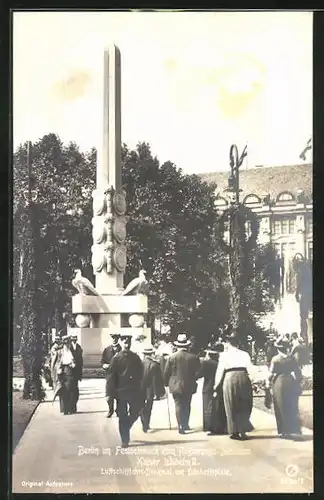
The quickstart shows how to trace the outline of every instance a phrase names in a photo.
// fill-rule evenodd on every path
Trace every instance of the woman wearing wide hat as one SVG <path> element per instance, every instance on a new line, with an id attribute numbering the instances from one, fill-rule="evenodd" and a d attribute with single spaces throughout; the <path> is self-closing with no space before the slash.
<path id="1" fill-rule="evenodd" d="M 301 429 L 298 406 L 298 402 L 301 391 L 300 383 L 302 378 L 302 374 L 297 362 L 294 358 L 289 355 L 291 346 L 289 342 L 281 337 L 276 341 L 275 346 L 279 353 L 272 358 L 269 370 L 269 377 L 267 383 L 267 388 L 272 385 L 273 401 L 278 433 L 283 438 L 290 438 L 292 434 L 301 435 Z"/>
<path id="2" fill-rule="evenodd" d="M 252 386 L 250 378 L 253 368 L 250 355 L 245 351 L 238 348 L 238 341 L 236 335 L 230 334 L 225 337 L 225 351 L 221 354 L 216 372 L 214 388 L 216 398 L 222 387 L 227 425 L 227 430 L 231 439 L 247 439 L 246 433 L 254 429 L 250 422 L 250 418 L 253 404 L 253 397 Z"/>
<path id="3" fill-rule="evenodd" d="M 221 434 L 227 433 L 226 417 L 221 386 L 220 387 L 216 398 L 213 397 L 213 391 L 215 375 L 219 360 L 220 353 L 224 351 L 224 347 L 221 342 L 213 345 L 209 345 L 206 350 L 206 355 L 202 362 L 200 377 L 204 378 L 202 393 L 203 405 L 203 431 L 208 432 L 208 435 Z"/>

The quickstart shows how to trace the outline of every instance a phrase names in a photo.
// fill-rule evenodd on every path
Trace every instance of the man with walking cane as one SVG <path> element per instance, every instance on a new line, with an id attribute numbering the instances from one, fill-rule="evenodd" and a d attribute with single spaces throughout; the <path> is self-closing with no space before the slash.
<path id="1" fill-rule="evenodd" d="M 154 351 L 153 347 L 150 346 L 143 349 L 144 360 L 142 361 L 143 365 L 143 369 L 142 388 L 144 404 L 140 414 L 143 432 L 148 432 L 150 421 L 154 398 L 157 400 L 161 398 L 165 395 L 165 391 L 162 373 L 159 362 L 153 358 Z"/>
<path id="2" fill-rule="evenodd" d="M 189 428 L 190 409 L 192 396 L 197 390 L 197 380 L 200 370 L 200 362 L 197 356 L 187 351 L 191 343 L 187 338 L 186 333 L 180 333 L 174 344 L 178 351 L 171 355 L 167 360 L 164 372 L 164 378 L 165 386 L 168 386 L 175 402 L 175 408 L 179 434 L 184 434 Z"/>

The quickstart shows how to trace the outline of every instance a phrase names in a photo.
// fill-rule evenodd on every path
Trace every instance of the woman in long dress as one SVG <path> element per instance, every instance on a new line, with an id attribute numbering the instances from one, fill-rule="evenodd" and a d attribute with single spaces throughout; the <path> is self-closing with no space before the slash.
<path id="1" fill-rule="evenodd" d="M 252 386 L 250 376 L 253 372 L 253 368 L 250 355 L 237 347 L 238 343 L 235 335 L 227 335 L 225 350 L 220 356 L 218 366 L 216 371 L 214 387 L 216 398 L 220 391 L 222 386 L 223 395 L 227 424 L 227 430 L 231 439 L 237 439 L 244 440 L 249 438 L 245 433 L 254 430 L 250 420 L 253 404 L 253 397 Z"/>
<path id="2" fill-rule="evenodd" d="M 211 346 L 206 349 L 206 355 L 201 364 L 201 370 L 199 374 L 199 378 L 203 377 L 204 379 L 202 392 L 203 402 L 203 431 L 208 433 L 208 435 L 225 434 L 227 433 L 227 426 L 222 391 L 220 390 L 215 399 L 213 396 L 213 390 L 215 375 L 219 359 L 219 355 L 224 349 L 223 345 L 219 343 L 214 346 Z"/>
<path id="3" fill-rule="evenodd" d="M 71 340 L 69 336 L 65 336 L 67 337 L 63 337 L 63 346 L 59 354 L 58 367 L 59 393 L 61 397 L 62 405 L 62 409 L 64 414 L 70 414 L 75 413 L 75 404 L 76 388 L 74 372 L 75 364 L 75 360 L 72 352 L 70 347 L 71 343 Z"/>
<path id="4" fill-rule="evenodd" d="M 281 338 L 276 343 L 278 354 L 273 357 L 269 369 L 268 388 L 272 383 L 273 403 L 278 433 L 281 438 L 291 438 L 292 434 L 301 435 L 301 427 L 298 406 L 298 402 L 301 391 L 300 383 L 302 378 L 302 374 L 299 366 L 297 362 L 293 357 L 289 355 L 290 347 L 290 343 Z"/>
<path id="5" fill-rule="evenodd" d="M 59 365 L 60 358 L 63 345 L 61 339 L 62 338 L 57 337 L 51 349 L 50 353 L 51 359 L 50 366 L 51 372 L 51 376 L 53 383 L 53 388 L 54 394 L 58 393 L 59 400 L 60 404 L 60 412 L 64 414 L 64 407 L 63 402 L 62 391 L 58 389 L 61 387 L 61 382 L 59 379 L 59 374 L 60 370 Z"/>

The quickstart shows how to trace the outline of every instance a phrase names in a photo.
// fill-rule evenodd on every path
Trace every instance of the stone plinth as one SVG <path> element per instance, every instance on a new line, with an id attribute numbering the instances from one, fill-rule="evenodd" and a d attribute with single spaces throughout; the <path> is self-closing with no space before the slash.
<path id="1" fill-rule="evenodd" d="M 96 314 L 100 313 L 113 314 L 132 314 L 134 313 L 143 314 L 147 313 L 148 307 L 148 301 L 147 296 L 141 295 L 128 296 L 118 295 L 92 296 L 77 295 L 72 298 L 72 309 L 74 314 Z"/>
<path id="2" fill-rule="evenodd" d="M 83 362 L 85 367 L 94 368 L 99 368 L 101 365 L 101 356 L 104 349 L 106 347 L 112 343 L 111 335 L 114 333 L 131 333 L 133 337 L 131 349 L 135 352 L 140 353 L 146 345 L 151 344 L 151 328 L 128 328 L 74 328 L 70 329 L 70 334 L 78 335 L 78 341 L 83 349 Z M 136 341 L 136 338 L 141 336 L 145 336 L 144 340 L 140 342 Z"/>

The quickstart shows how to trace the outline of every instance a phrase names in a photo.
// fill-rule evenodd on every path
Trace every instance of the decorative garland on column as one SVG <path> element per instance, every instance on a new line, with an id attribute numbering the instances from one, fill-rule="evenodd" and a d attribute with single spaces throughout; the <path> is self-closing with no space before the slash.
<path id="1" fill-rule="evenodd" d="M 231 321 L 233 332 L 243 339 L 243 343 L 246 336 L 243 325 L 247 318 L 247 299 L 245 289 L 249 279 L 250 269 L 249 255 L 255 247 L 257 241 L 259 229 L 259 222 L 252 210 L 242 204 L 235 204 L 223 212 L 219 220 L 220 242 L 221 249 L 228 254 L 229 273 L 231 281 L 230 306 L 231 314 Z M 225 225 L 228 221 L 231 238 L 230 244 L 226 243 L 224 239 Z M 251 222 L 251 235 L 246 239 L 246 231 L 245 226 L 246 222 Z"/>

